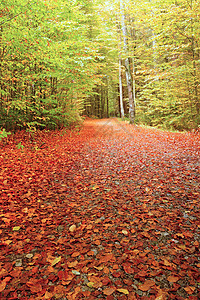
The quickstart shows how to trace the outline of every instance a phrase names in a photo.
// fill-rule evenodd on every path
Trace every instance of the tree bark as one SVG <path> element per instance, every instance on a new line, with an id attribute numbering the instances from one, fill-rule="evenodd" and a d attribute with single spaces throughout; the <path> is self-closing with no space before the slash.
<path id="1" fill-rule="evenodd" d="M 121 118 L 124 119 L 124 111 L 123 100 L 123 96 L 122 81 L 122 64 L 121 55 L 119 55 L 119 82 L 120 98 L 120 106 Z"/>
<path id="2" fill-rule="evenodd" d="M 130 123 L 132 124 L 134 123 L 135 115 L 135 104 L 133 92 L 133 82 L 130 64 L 130 60 L 128 51 L 128 47 L 127 28 L 125 23 L 125 19 L 124 6 L 123 0 L 120 0 L 120 6 L 121 20 L 121 24 L 123 35 L 124 47 L 124 51 L 126 56 L 125 63 L 125 67 L 127 86 L 128 90 L 129 106 L 129 113 Z"/>

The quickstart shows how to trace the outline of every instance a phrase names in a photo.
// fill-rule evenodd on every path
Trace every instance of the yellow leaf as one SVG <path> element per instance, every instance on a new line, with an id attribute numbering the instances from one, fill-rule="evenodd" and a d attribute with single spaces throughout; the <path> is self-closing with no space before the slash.
<path id="1" fill-rule="evenodd" d="M 51 266 L 53 266 L 57 264 L 59 261 L 60 263 L 61 257 L 62 256 L 55 258 L 51 264 Z"/>
<path id="2" fill-rule="evenodd" d="M 92 288 L 94 284 L 94 282 L 88 282 L 87 285 L 88 287 Z"/>
<path id="3" fill-rule="evenodd" d="M 13 231 L 19 231 L 21 227 L 19 226 L 15 226 L 14 228 L 13 226 Z"/>
<path id="4" fill-rule="evenodd" d="M 70 226 L 69 229 L 70 232 L 74 232 L 76 229 L 76 224 L 75 226 L 74 224 Z"/>
<path id="5" fill-rule="evenodd" d="M 128 231 L 124 230 L 122 230 L 122 232 L 124 235 L 128 235 Z"/>
<path id="6" fill-rule="evenodd" d="M 159 296 L 154 300 L 163 300 L 164 299 L 164 295 L 161 295 Z"/>
<path id="7" fill-rule="evenodd" d="M 129 293 L 130 292 L 126 289 L 117 289 L 117 291 L 119 291 L 121 293 L 128 295 Z"/>
<path id="8" fill-rule="evenodd" d="M 13 242 L 12 241 L 12 240 L 7 240 L 6 239 L 5 244 L 8 245 Z"/>
<path id="9" fill-rule="evenodd" d="M 100 271 L 104 269 L 104 264 L 103 266 L 99 266 L 99 267 L 94 266 L 94 268 Z"/>

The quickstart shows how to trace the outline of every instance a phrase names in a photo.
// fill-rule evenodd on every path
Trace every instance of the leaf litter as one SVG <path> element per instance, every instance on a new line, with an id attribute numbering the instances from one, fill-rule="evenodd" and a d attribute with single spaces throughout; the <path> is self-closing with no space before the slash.
<path id="1" fill-rule="evenodd" d="M 68 130 L 51 132 L 36 132 L 34 136 L 34 145 L 28 134 L 22 131 L 9 138 L 7 145 L 2 146 L 0 157 L 1 162 L 0 179 L 1 226 L 0 295 L 1 299 L 178 299 L 191 299 L 195 300 L 200 298 L 200 266 L 199 243 L 200 238 L 199 201 L 199 172 L 200 136 L 195 134 L 164 132 L 159 130 L 128 125 L 115 119 L 107 120 L 87 120 L 79 133 Z M 20 141 L 24 145 L 23 149 L 16 148 Z"/>

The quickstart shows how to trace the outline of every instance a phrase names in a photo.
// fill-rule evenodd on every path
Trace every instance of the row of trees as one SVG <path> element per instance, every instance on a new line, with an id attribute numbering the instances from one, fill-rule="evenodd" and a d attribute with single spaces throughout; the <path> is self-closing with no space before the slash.
<path id="1" fill-rule="evenodd" d="M 134 120 L 134 105 L 136 105 L 136 121 L 142 123 L 154 126 L 159 126 L 174 129 L 189 129 L 196 128 L 200 123 L 200 29 L 199 25 L 200 7 L 200 0 L 154 0 L 135 2 L 127 0 L 119 1 L 111 2 L 107 8 L 111 13 L 111 29 L 114 34 L 115 32 L 116 48 L 118 47 L 119 67 L 121 71 L 121 64 L 124 71 L 122 75 L 120 70 L 119 85 L 123 85 L 121 96 L 117 101 L 121 103 L 121 114 L 123 117 L 122 96 L 124 105 L 127 112 L 127 98 L 128 100 L 130 122 Z M 132 76 L 131 80 L 127 78 L 129 69 L 131 70 Z"/>
<path id="2" fill-rule="evenodd" d="M 82 110 L 84 100 L 91 95 L 93 88 L 101 81 L 98 74 L 101 64 L 101 58 L 95 40 L 93 40 L 93 23 L 95 20 L 90 13 L 92 9 L 90 2 L 84 1 L 75 1 L 53 0 L 45 1 L 41 0 L 24 2 L 23 0 L 2 0 L 0 8 L 1 19 L 0 28 L 0 114 L 1 117 L 0 126 L 10 130 L 14 130 L 18 128 L 25 128 L 32 130 L 38 127 L 42 128 L 47 126 L 52 129 L 58 126 L 68 125 L 77 120 L 79 112 Z"/>
<path id="3" fill-rule="evenodd" d="M 138 122 L 150 125 L 178 129 L 188 129 L 197 127 L 200 122 L 200 100 L 199 96 L 200 64 L 200 30 L 199 23 L 200 9 L 199 0 L 154 0 L 135 2 L 128 0 L 103 1 L 81 0 L 46 0 L 30 1 L 25 4 L 23 0 L 2 0 L 0 6 L 1 21 L 0 26 L 0 126 L 8 130 L 22 128 L 33 130 L 38 127 L 43 128 L 47 127 L 52 128 L 59 126 L 68 125 L 76 121 L 80 114 L 94 115 L 98 117 L 121 116 L 129 116 L 131 122 Z"/>

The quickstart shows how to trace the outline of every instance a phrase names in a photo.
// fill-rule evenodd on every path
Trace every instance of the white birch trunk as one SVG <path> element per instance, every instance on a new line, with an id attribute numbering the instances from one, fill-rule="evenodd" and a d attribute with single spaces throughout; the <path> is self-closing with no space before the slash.
<path id="1" fill-rule="evenodd" d="M 133 82 L 130 65 L 130 60 L 128 57 L 125 60 L 125 67 L 127 86 L 128 90 L 129 106 L 129 113 L 130 123 L 132 124 L 134 123 L 135 113 L 135 105 L 133 93 Z M 120 0 L 120 5 L 121 21 L 121 25 L 123 34 L 124 46 L 124 51 L 126 55 L 127 56 L 128 56 L 128 47 L 127 30 L 125 22 L 124 5 L 123 0 Z"/>

